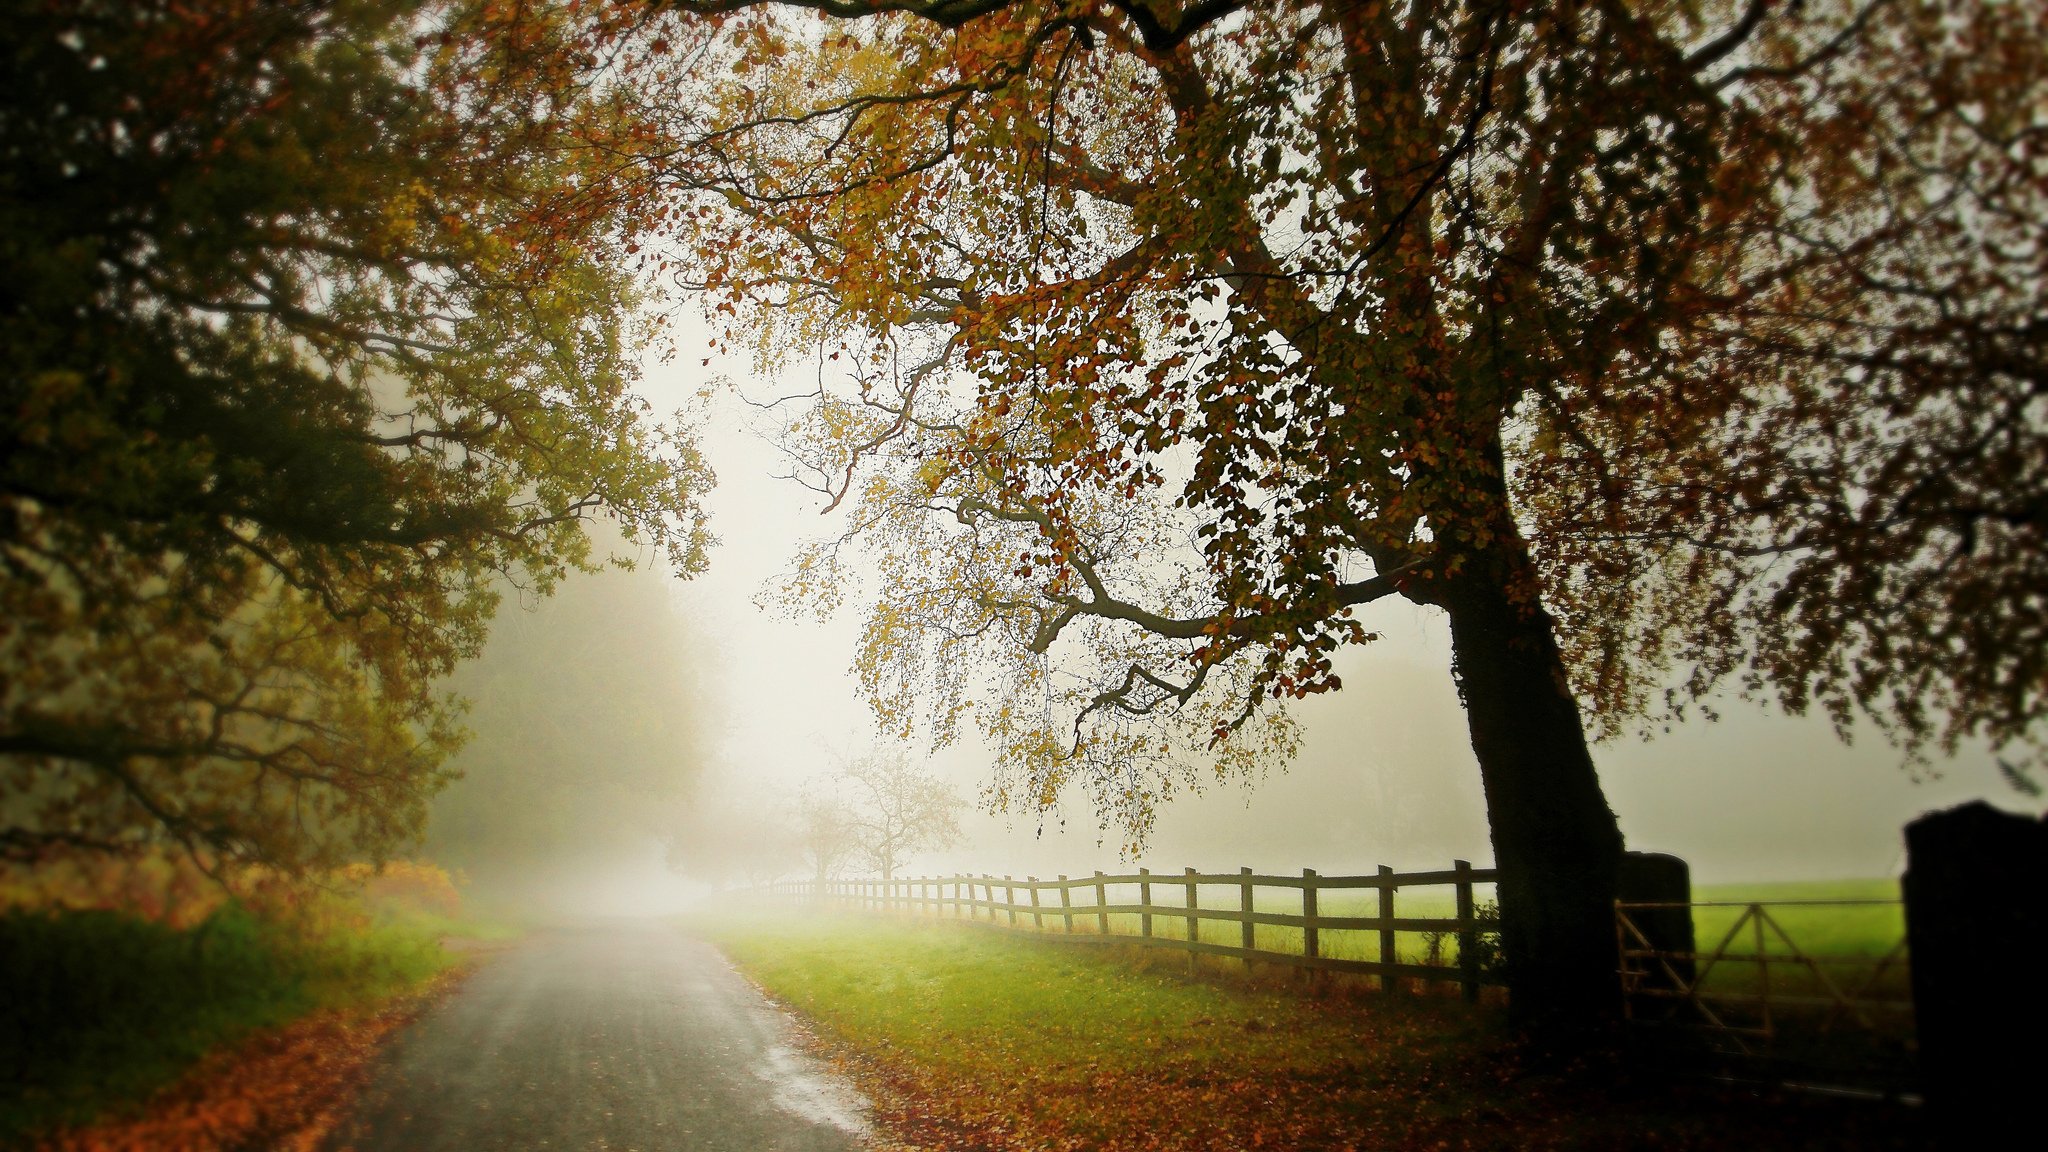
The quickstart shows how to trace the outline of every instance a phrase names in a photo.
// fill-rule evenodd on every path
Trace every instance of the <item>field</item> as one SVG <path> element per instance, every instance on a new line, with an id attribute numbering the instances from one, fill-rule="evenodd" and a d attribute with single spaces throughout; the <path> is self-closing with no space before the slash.
<path id="1" fill-rule="evenodd" d="M 1442 999 L 1378 996 L 1327 982 L 1314 991 L 1286 981 L 1190 978 L 1180 957 L 1158 952 L 1074 948 L 1005 933 L 895 918 L 821 914 L 731 915 L 698 921 L 752 979 L 813 1024 L 823 1049 L 863 1083 L 892 1136 L 905 1148 L 1062 1149 L 1622 1148 L 1642 1146 L 1646 1131 L 1668 1148 L 1911 1147 L 1911 1123 L 1877 1110 L 1797 1100 L 1769 1110 L 1743 1098 L 1680 1093 L 1635 1082 L 1620 1065 L 1558 1077 L 1528 1073 L 1497 1012 Z"/>

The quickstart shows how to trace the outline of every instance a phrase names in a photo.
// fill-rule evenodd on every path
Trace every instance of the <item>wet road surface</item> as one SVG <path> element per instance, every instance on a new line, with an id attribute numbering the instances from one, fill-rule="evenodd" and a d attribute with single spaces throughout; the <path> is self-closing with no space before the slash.
<path id="1" fill-rule="evenodd" d="M 862 1147 L 866 1107 L 852 1088 L 795 1049 L 788 1018 L 768 1003 L 709 946 L 665 924 L 627 922 L 545 932 L 488 961 L 451 996 L 410 1027 L 388 1053 L 354 1110 L 325 1145 L 332 1152 L 559 1152 L 844 1152 Z"/>

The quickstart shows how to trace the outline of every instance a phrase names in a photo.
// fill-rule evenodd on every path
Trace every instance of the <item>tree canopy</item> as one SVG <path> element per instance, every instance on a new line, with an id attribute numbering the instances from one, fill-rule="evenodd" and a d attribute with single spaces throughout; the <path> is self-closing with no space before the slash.
<path id="1" fill-rule="evenodd" d="M 801 556 L 791 600 L 836 607 L 858 548 L 880 560 L 857 672 L 882 718 L 950 741 L 970 717 L 998 752 L 994 798 L 1030 810 L 1077 786 L 1135 840 L 1174 787 L 1289 752 L 1285 701 L 1338 688 L 1332 655 L 1375 639 L 1353 613 L 1394 595 L 1444 610 L 1490 810 L 1516 1002 L 1531 1009 L 1612 1002 L 1612 909 L 1621 844 L 1585 739 L 1675 717 L 1728 686 L 1847 721 L 1861 711 L 1913 749 L 1974 739 L 2037 748 L 2044 699 L 2041 513 L 2048 484 L 2042 303 L 2047 69 L 2030 6 L 1986 3 L 1285 2 L 1130 0 L 752 4 L 672 3 L 637 23 L 634 57 L 650 180 L 729 347 L 752 342 L 766 362 L 815 361 L 818 390 L 794 401 L 787 443 L 808 481 L 846 510 L 846 531 Z"/>
<path id="2" fill-rule="evenodd" d="M 0 105 L 0 391 L 0 757 L 7 779 L 0 848 L 20 858 L 61 846 L 116 850 L 167 838 L 200 851 L 294 867 L 389 851 L 415 837 L 462 728 L 437 679 L 479 648 L 503 578 L 540 593 L 593 558 L 580 521 L 600 508 L 682 573 L 701 567 L 707 538 L 695 498 L 711 479 L 684 430 L 654 420 L 631 391 L 640 340 L 625 253 L 634 233 L 607 195 L 602 155 L 587 144 L 612 118 L 593 57 L 577 45 L 560 8 L 428 0 L 178 3 L 21 0 L 7 5 L 8 75 Z"/>

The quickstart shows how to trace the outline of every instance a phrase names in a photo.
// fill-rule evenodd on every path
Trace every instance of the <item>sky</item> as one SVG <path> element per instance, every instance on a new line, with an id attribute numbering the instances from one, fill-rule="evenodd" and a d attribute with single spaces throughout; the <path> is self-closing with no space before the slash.
<path id="1" fill-rule="evenodd" d="M 1296 706 L 1304 737 L 1299 755 L 1249 787 L 1225 784 L 1166 806 L 1146 852 L 1123 862 L 1081 796 L 1065 804 L 1053 822 L 973 812 L 961 847 L 914 861 L 916 874 L 1072 875 L 1142 863 L 1157 870 L 1316 869 L 1329 875 L 1387 864 L 1399 870 L 1442 868 L 1455 859 L 1491 863 L 1478 774 L 1451 679 L 1448 631 L 1441 614 L 1400 601 L 1381 601 L 1364 621 L 1387 638 L 1339 659 L 1344 690 Z M 1901 827 L 1921 813 L 1980 798 L 2019 812 L 2027 807 L 1981 750 L 1915 774 L 1874 734 L 1845 746 L 1823 719 L 1789 717 L 1731 700 L 1718 723 L 1695 721 L 1649 743 L 1628 738 L 1594 748 L 1603 784 L 1631 849 L 1672 853 L 1689 860 L 1697 884 L 1893 876 L 1903 868 Z M 714 391 L 693 418 L 720 484 L 706 499 L 720 541 L 707 572 L 676 589 L 714 668 L 707 669 L 714 787 L 783 795 L 875 742 L 875 729 L 848 670 L 858 638 L 857 604 L 830 621 L 791 620 L 756 607 L 755 598 L 787 565 L 800 540 L 837 530 L 818 496 L 778 478 L 778 453 L 746 428 L 750 414 L 730 390 Z M 722 371 L 750 397 L 771 395 L 771 384 L 745 377 L 742 366 L 678 355 L 672 364 L 651 364 L 641 388 L 659 412 L 685 405 Z M 986 761 L 970 737 L 929 761 L 971 798 L 983 782 Z"/>

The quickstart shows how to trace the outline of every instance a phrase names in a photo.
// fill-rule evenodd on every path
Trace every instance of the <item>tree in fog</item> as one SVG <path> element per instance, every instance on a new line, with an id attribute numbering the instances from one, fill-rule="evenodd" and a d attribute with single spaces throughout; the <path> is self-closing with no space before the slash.
<path id="1" fill-rule="evenodd" d="M 876 875 L 889 880 L 915 853 L 951 847 L 961 839 L 959 817 L 966 804 L 951 786 L 913 763 L 904 751 L 880 748 L 846 763 L 841 774 L 849 800 L 847 812 L 858 851 Z"/>
<path id="2" fill-rule="evenodd" d="M 656 566 L 571 575 L 548 599 L 509 605 L 499 614 L 481 657 L 460 667 L 448 684 L 472 703 L 466 720 L 476 734 L 450 763 L 461 776 L 434 802 L 427 846 L 437 859 L 464 868 L 484 887 L 507 889 L 588 864 L 599 865 L 676 836 L 696 798 L 708 735 L 698 667 L 709 657 L 672 594 L 673 580 Z"/>
<path id="3" fill-rule="evenodd" d="M 860 856 L 861 844 L 853 817 L 844 794 L 814 784 L 800 794 L 794 809 L 796 847 L 806 871 L 819 883 L 842 875 L 849 862 Z"/>
<path id="4" fill-rule="evenodd" d="M 1990 2 L 1441 2 L 1066 0 L 677 0 L 643 14 L 636 82 L 650 181 L 729 342 L 815 358 L 817 387 L 786 436 L 802 476 L 847 512 L 845 532 L 800 556 L 791 601 L 830 609 L 861 562 L 880 562 L 857 674 L 883 721 L 949 740 L 971 721 L 995 750 L 994 802 L 1042 812 L 1075 787 L 1139 844 L 1162 797 L 1203 779 L 1246 775 L 1295 747 L 1286 702 L 1337 689 L 1337 651 L 1377 639 L 1355 613 L 1392 597 L 1442 612 L 1487 802 L 1516 1011 L 1568 1031 L 1618 1010 L 1612 913 L 1623 847 L 1587 739 L 1671 722 L 1724 688 L 1876 724 L 1914 752 L 1974 740 L 2038 751 L 2047 707 L 2048 346 L 2045 342 L 2048 52 L 2036 4 Z"/>
<path id="5" fill-rule="evenodd" d="M 478 648 L 507 577 L 538 595 L 591 558 L 580 521 L 603 509 L 677 572 L 701 567 L 705 542 L 696 496 L 711 481 L 687 435 L 653 420 L 631 390 L 641 346 L 634 277 L 622 267 L 636 227 L 603 194 L 608 162 L 582 142 L 612 115 L 557 6 L 414 0 L 303 3 L 39 0 L 5 5 L 6 81 L 0 95 L 0 619 L 0 852 L 27 860 L 61 847 L 121 852 L 169 841 L 212 859 L 247 858 L 289 868 L 391 852 L 414 840 L 462 728 L 437 679 Z"/>

